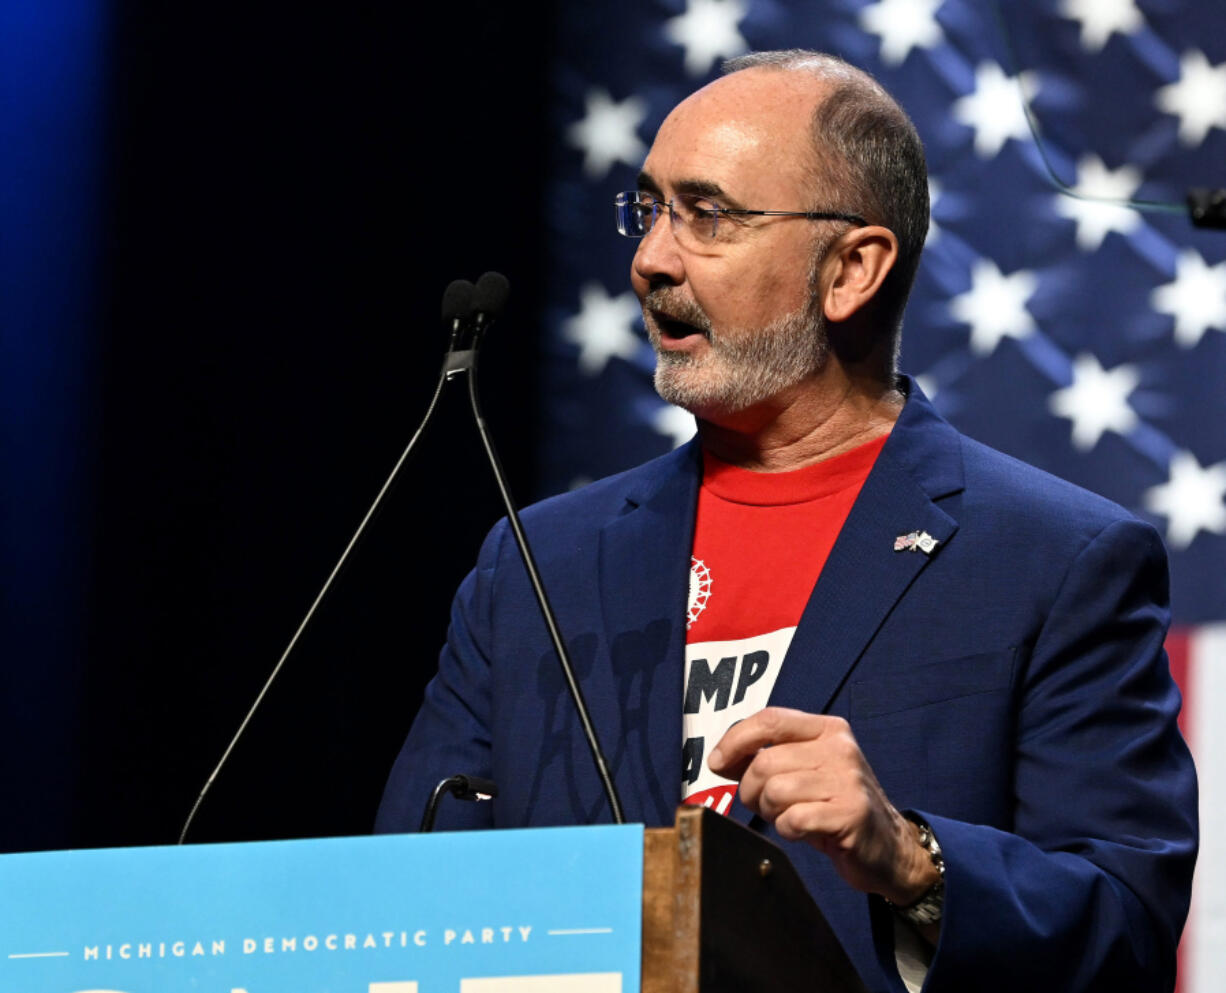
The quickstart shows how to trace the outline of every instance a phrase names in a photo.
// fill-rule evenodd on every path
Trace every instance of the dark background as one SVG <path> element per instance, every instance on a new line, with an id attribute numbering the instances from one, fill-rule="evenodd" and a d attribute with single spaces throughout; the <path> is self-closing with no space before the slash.
<path id="1" fill-rule="evenodd" d="M 97 237 L 98 290 L 82 313 L 77 384 L 89 399 L 73 432 L 74 466 L 40 466 L 56 478 L 47 491 L 72 493 L 57 549 L 25 550 L 32 559 L 61 555 L 51 599 L 10 590 L 2 696 L 5 816 L 0 819 L 0 850 L 172 843 L 201 786 L 424 412 L 445 346 L 438 305 L 448 281 L 498 268 L 513 284 L 508 314 L 487 341 L 482 382 L 487 416 L 520 501 L 532 497 L 534 327 L 541 237 L 544 75 L 542 26 L 510 4 L 465 0 L 444 5 L 229 5 L 117 3 L 101 37 Z M 383 781 L 413 716 L 445 632 L 449 599 L 501 509 L 460 385 L 447 392 L 438 418 L 202 806 L 191 837 L 197 842 L 369 832 Z M 7 577 L 19 576 L 23 516 L 37 514 L 37 490 L 15 488 L 6 500 Z"/>

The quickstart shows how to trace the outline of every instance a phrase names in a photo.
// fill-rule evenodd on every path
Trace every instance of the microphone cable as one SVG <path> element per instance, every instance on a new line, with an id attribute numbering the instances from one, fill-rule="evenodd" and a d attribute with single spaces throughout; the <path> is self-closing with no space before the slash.
<path id="1" fill-rule="evenodd" d="M 1083 193 L 1070 185 L 1058 176 L 1039 132 L 1038 123 L 1020 71 L 1011 33 L 998 0 L 988 0 L 1004 49 L 1004 69 L 1017 83 L 1021 105 L 1035 146 L 1045 170 L 1046 178 L 1056 191 L 1065 196 L 1082 201 L 1130 208 L 1140 212 L 1186 215 L 1195 227 L 1226 229 L 1226 189 L 1194 188 L 1187 190 L 1185 203 L 1144 199 L 1124 199 Z"/>

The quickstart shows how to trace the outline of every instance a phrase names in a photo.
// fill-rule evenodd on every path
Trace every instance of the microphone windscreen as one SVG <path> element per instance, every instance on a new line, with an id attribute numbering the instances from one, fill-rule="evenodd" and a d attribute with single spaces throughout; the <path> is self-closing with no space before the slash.
<path id="1" fill-rule="evenodd" d="M 462 320 L 471 317 L 474 312 L 475 289 L 472 283 L 467 280 L 457 279 L 448 284 L 442 299 L 442 319 L 446 325 L 458 319 Z"/>
<path id="2" fill-rule="evenodd" d="M 487 323 L 497 317 L 505 307 L 509 292 L 509 280 L 501 273 L 490 271 L 485 273 L 478 279 L 475 289 L 475 310 L 479 313 L 485 315 Z"/>

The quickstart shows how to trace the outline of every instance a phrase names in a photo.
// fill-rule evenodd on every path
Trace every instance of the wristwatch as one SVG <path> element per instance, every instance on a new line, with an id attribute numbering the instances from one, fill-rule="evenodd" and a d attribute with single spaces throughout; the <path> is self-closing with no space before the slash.
<path id="1" fill-rule="evenodd" d="M 904 814 L 919 828 L 919 842 L 927 851 L 933 865 L 939 873 L 939 878 L 917 901 L 904 907 L 890 903 L 895 912 L 905 920 L 914 925 L 928 925 L 940 921 L 943 913 L 945 864 L 940 846 L 930 826 L 916 817 Z"/>

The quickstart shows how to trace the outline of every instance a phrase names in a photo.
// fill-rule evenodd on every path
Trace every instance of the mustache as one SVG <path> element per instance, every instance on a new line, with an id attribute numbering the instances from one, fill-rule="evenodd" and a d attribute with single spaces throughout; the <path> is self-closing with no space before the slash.
<path id="1" fill-rule="evenodd" d="M 643 299 L 643 307 L 645 311 L 650 311 L 656 316 L 687 324 L 709 334 L 712 327 L 711 319 L 695 301 L 682 295 L 672 287 L 660 287 L 650 291 Z"/>

